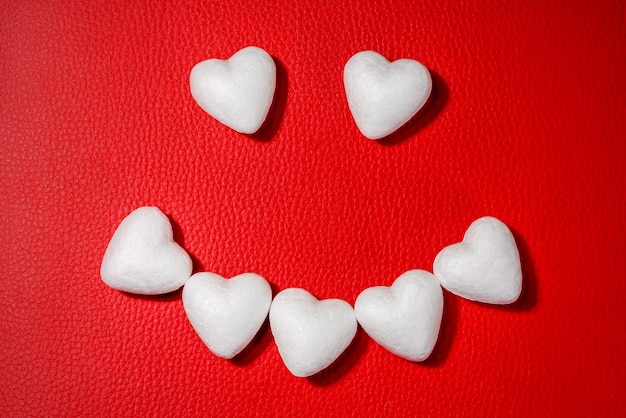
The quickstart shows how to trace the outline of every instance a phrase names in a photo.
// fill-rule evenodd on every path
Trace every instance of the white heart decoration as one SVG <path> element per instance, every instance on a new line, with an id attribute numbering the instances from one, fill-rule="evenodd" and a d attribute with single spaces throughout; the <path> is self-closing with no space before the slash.
<path id="1" fill-rule="evenodd" d="M 273 100 L 276 83 L 276 69 L 274 61 L 270 55 L 261 48 L 250 46 L 239 51 L 227 60 L 211 59 L 203 61 L 194 66 L 190 75 L 190 88 L 191 94 L 200 107 L 220 122 L 241 133 L 250 134 L 256 133 L 262 125 L 266 118 Z"/>
<path id="2" fill-rule="evenodd" d="M 120 223 L 108 245 L 101 264 L 101 278 L 109 286 L 115 289 L 132 293 L 150 295 L 162 294 L 174 291 L 181 287 L 191 275 L 192 269 L 192 262 L 189 256 L 178 244 L 173 241 L 173 231 L 169 220 L 157 207 L 140 207 L 132 212 Z"/>
<path id="3" fill-rule="evenodd" d="M 191 324 L 202 340 L 213 353 L 221 358 L 230 359 L 239 353 L 250 343 L 261 327 L 268 314 L 272 298 L 271 287 L 263 277 L 253 273 L 245 273 L 226 280 L 215 273 L 197 273 L 190 277 L 183 289 L 182 298 L 184 309 Z"/>
<path id="4" fill-rule="evenodd" d="M 334 362 L 350 344 L 356 334 L 357 324 L 353 308 L 345 301 L 338 299 L 318 300 L 304 289 L 290 288 L 284 290 L 277 295 L 272 303 L 269 314 L 270 326 L 280 355 L 289 371 L 294 375 L 300 377 L 310 376 L 324 369 Z"/>
<path id="5" fill-rule="evenodd" d="M 344 84 L 350 110 L 360 131 L 369 139 L 380 139 L 395 131 L 411 119 L 425 104 L 432 90 L 432 81 L 430 73 L 426 67 L 417 61 L 409 59 L 401 59 L 390 63 L 386 58 L 374 51 L 363 51 L 354 55 L 346 64 L 344 70 Z"/>
<path id="6" fill-rule="evenodd" d="M 508 304 L 517 300 L 521 292 L 522 284 L 521 264 L 517 247 L 513 235 L 507 226 L 496 218 L 490 217 L 483 217 L 473 222 L 466 232 L 463 241 L 444 248 L 436 257 L 434 263 L 434 274 L 444 288 L 457 295 L 470 300 L 494 304 Z"/>
<path id="7" fill-rule="evenodd" d="M 424 361 L 432 352 L 437 340 L 443 312 L 443 293 L 438 281 L 431 273 L 421 270 L 410 270 L 398 277 L 390 287 L 380 286 L 365 289 L 358 297 L 355 304 L 355 312 L 358 321 L 368 335 L 381 345 L 391 352 L 410 361 Z"/>

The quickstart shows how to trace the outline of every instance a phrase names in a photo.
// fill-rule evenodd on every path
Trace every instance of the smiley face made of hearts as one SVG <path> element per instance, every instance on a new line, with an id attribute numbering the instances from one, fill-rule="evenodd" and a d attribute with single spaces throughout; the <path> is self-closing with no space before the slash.
<path id="1" fill-rule="evenodd" d="M 319 300 L 302 288 L 287 288 L 273 297 L 271 287 L 263 277 L 253 273 L 246 273 L 227 279 L 213 273 L 201 272 L 192 275 L 192 259 L 173 239 L 172 227 L 167 217 L 157 207 L 140 207 L 124 218 L 114 233 L 103 257 L 101 268 L 101 279 L 112 288 L 126 292 L 150 295 L 168 293 L 183 287 L 182 302 L 189 321 L 207 347 L 218 357 L 231 359 L 248 346 L 268 316 L 271 330 L 280 355 L 289 371 L 297 377 L 311 376 L 332 364 L 351 343 L 359 325 L 376 342 L 394 354 L 410 361 L 419 362 L 428 358 L 436 345 L 444 308 L 442 287 L 456 295 L 474 301 L 493 304 L 511 304 L 519 298 L 522 286 L 521 262 L 514 237 L 506 225 L 494 217 L 482 217 L 470 225 L 461 241 L 445 248 L 434 258 L 433 273 L 422 270 L 409 270 L 398 277 L 391 286 L 377 286 L 363 290 L 357 298 L 354 307 L 340 299 Z M 369 139 L 379 139 L 391 134 L 417 114 L 431 93 L 432 83 L 429 71 L 417 61 L 406 59 L 390 62 L 374 51 L 364 51 L 353 56 L 344 67 L 344 84 L 350 110 L 360 131 Z M 210 115 L 238 132 L 249 134 L 257 132 L 266 119 L 273 99 L 276 82 L 276 69 L 272 57 L 257 46 L 241 49 L 228 60 L 211 59 L 197 64 L 190 74 L 190 91 L 197 103 Z"/>

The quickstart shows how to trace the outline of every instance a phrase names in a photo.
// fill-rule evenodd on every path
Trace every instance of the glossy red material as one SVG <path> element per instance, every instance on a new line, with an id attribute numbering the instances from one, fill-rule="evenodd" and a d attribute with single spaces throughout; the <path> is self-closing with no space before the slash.
<path id="1" fill-rule="evenodd" d="M 0 416 L 623 416 L 626 410 L 626 216 L 626 116 L 626 11 L 622 2 L 432 1 L 221 1 L 57 2 L 24 0 L 0 6 L 0 216 L 2 222 L 0 320 Z M 142 205 L 157 205 L 172 219 L 178 242 L 192 254 L 195 271 L 211 271 L 227 277 L 250 271 L 266 277 L 275 291 L 301 286 L 320 298 L 339 297 L 352 303 L 365 287 L 391 284 L 404 270 L 429 269 L 439 249 L 460 239 L 471 222 L 484 215 L 496 216 L 512 229 L 521 253 L 524 282 L 522 298 L 510 307 L 493 307 L 464 300 L 446 292 L 441 336 L 429 361 L 414 364 L 388 353 L 361 331 L 345 355 L 329 369 L 307 380 L 293 377 L 281 361 L 267 324 L 249 348 L 230 362 L 209 353 L 185 317 L 180 292 L 158 297 L 137 297 L 108 288 L 99 277 L 100 262 L 115 228 L 128 213 Z M 406 57 L 422 61 L 433 73 L 434 89 L 430 102 L 409 124 L 386 140 L 375 142 L 361 136 L 350 115 L 342 84 L 343 66 L 355 52 L 372 49 L 393 60 Z M 268 123 L 261 134 L 248 136 L 232 131 L 203 112 L 189 94 L 189 72 L 197 62 L 211 57 L 226 58 L 246 45 L 260 46 L 274 57 L 278 70 L 278 90 Z"/>

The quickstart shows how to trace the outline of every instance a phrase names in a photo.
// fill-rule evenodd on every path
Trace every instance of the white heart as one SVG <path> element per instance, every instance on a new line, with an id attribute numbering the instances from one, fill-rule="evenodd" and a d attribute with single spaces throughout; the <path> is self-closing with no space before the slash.
<path id="1" fill-rule="evenodd" d="M 344 70 L 344 84 L 350 110 L 360 131 L 369 139 L 379 139 L 388 135 L 395 131 L 411 119 L 425 104 L 432 90 L 432 80 L 428 69 L 416 60 L 402 59 L 390 63 L 385 57 L 373 51 L 363 51 L 354 55 L 346 64 Z"/>
<path id="2" fill-rule="evenodd" d="M 328 299 L 319 301 L 306 290 L 297 288 L 290 288 L 282 291 L 274 299 L 269 312 L 270 326 L 280 355 L 288 369 L 294 376 L 303 377 L 310 376 L 324 369 L 334 362 L 349 345 L 356 334 L 357 324 L 354 311 L 349 303 L 339 299 Z"/>
<path id="3" fill-rule="evenodd" d="M 380 286 L 365 289 L 358 297 L 355 304 L 355 311 L 358 322 L 368 334 L 378 343 L 394 354 L 411 361 L 424 361 L 431 353 L 437 340 L 443 312 L 443 293 L 438 281 L 431 273 L 421 270 L 410 270 L 398 277 L 390 287 Z"/>
<path id="4" fill-rule="evenodd" d="M 196 273 L 188 280 L 183 289 L 182 298 L 184 309 L 191 324 L 202 340 L 213 353 L 221 358 L 230 359 L 242 351 L 252 340 L 259 330 L 266 318 L 269 310 L 272 298 L 271 287 L 265 279 L 255 273 L 246 273 L 227 279 L 213 273 Z"/>
<path id="5" fill-rule="evenodd" d="M 227 60 L 211 59 L 203 61 L 194 66 L 190 75 L 190 88 L 191 94 L 200 107 L 220 122 L 241 133 L 250 134 L 257 132 L 266 118 L 272 102 L 276 85 L 276 69 L 274 61 L 268 53 L 257 47 L 250 46 L 239 51 Z"/>
<path id="6" fill-rule="evenodd" d="M 517 300 L 521 292 L 522 282 L 521 264 L 517 247 L 513 235 L 507 226 L 496 218 L 490 217 L 483 217 L 473 222 L 466 232 L 463 241 L 444 248 L 436 257 L 434 263 L 434 274 L 444 288 L 457 295 L 470 300 L 494 304 L 508 304 Z"/>
<path id="7" fill-rule="evenodd" d="M 102 261 L 101 270 L 101 276 L 103 281 L 112 288 L 126 292 L 149 295 L 161 294 L 175 291 L 183 285 L 191 275 L 192 269 L 192 262 L 189 256 L 178 244 L 173 241 L 173 231 L 169 220 L 157 207 L 140 207 L 132 212 L 120 223 L 108 245 Z"/>

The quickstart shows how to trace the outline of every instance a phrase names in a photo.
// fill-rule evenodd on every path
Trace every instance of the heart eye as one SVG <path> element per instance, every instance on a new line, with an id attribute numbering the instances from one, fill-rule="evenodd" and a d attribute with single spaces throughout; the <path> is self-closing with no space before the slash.
<path id="1" fill-rule="evenodd" d="M 415 116 L 428 100 L 432 89 L 432 79 L 429 71 L 425 66 L 415 60 L 405 59 L 389 62 L 386 58 L 374 51 L 363 51 L 354 55 L 347 63 L 344 69 L 344 85 L 349 107 L 358 128 L 364 136 L 370 139 L 379 139 L 387 136 L 394 132 Z"/>
<path id="2" fill-rule="evenodd" d="M 254 134 L 260 129 L 268 115 L 274 96 L 276 85 L 276 66 L 271 56 L 261 48 L 250 46 L 239 51 L 226 61 L 215 59 L 206 60 L 195 65 L 190 74 L 190 88 L 191 94 L 200 107 L 210 115 L 225 125 L 241 133 L 248 134 Z"/>

